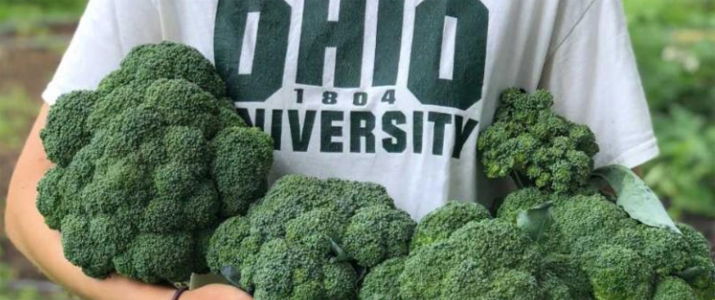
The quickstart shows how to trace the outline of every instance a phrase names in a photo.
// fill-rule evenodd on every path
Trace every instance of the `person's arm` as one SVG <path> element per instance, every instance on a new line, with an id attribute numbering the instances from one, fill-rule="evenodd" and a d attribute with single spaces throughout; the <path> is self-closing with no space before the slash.
<path id="1" fill-rule="evenodd" d="M 35 204 L 37 195 L 36 186 L 46 171 L 52 167 L 52 163 L 47 159 L 39 134 L 45 123 L 49 108 L 45 103 L 42 107 L 24 147 L 17 164 L 10 183 L 5 216 L 5 226 L 8 236 L 15 246 L 35 265 L 51 279 L 82 298 L 102 300 L 170 300 L 174 293 L 174 289 L 140 283 L 114 274 L 103 281 L 85 276 L 80 268 L 73 265 L 65 259 L 61 244 L 60 233 L 47 227 Z M 214 285 L 183 293 L 180 300 L 244 300 L 251 299 L 248 295 L 231 286 Z"/>

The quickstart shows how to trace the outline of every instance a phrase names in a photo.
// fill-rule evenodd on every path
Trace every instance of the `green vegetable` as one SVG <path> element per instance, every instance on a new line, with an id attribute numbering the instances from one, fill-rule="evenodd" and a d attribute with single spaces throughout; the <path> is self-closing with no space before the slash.
<path id="1" fill-rule="evenodd" d="M 395 208 L 392 200 L 383 187 L 375 184 L 334 179 L 323 180 L 299 175 L 288 175 L 278 180 L 262 201 L 254 205 L 245 216 L 234 217 L 221 224 L 211 239 L 206 259 L 212 271 L 217 273 L 227 266 L 233 267 L 240 273 L 238 286 L 251 293 L 258 300 L 354 299 L 357 295 L 358 283 L 364 271 L 381 263 L 407 254 L 415 223 L 408 214 Z"/>
<path id="2" fill-rule="evenodd" d="M 624 247 L 607 245 L 603 245 L 584 255 L 583 260 L 583 268 L 588 275 L 593 289 L 593 293 L 596 299 L 601 300 L 619 299 L 628 300 L 650 299 L 653 292 L 653 282 L 655 279 L 655 273 L 651 265 L 636 252 Z"/>
<path id="3" fill-rule="evenodd" d="M 657 286 L 653 299 L 654 300 L 698 300 L 697 296 L 691 287 L 683 280 L 679 278 L 675 277 L 669 277 L 660 281 Z"/>
<path id="4" fill-rule="evenodd" d="M 122 62 L 121 67 L 104 78 L 96 91 L 77 91 L 62 95 L 50 110 L 46 126 L 41 135 L 48 157 L 56 164 L 39 183 L 37 206 L 49 227 L 61 231 L 64 254 L 69 261 L 78 266 L 89 276 L 103 278 L 114 272 L 149 283 L 187 281 L 192 272 L 208 272 L 203 256 L 211 232 L 223 219 L 246 211 L 249 205 L 264 194 L 266 187 L 266 176 L 272 163 L 272 141 L 268 135 L 256 129 L 246 127 L 225 96 L 225 87 L 210 62 L 194 49 L 183 45 L 166 42 L 161 44 L 140 46 L 132 50 Z"/>
<path id="5" fill-rule="evenodd" d="M 545 90 L 539 90 L 529 95 L 521 90 L 513 88 L 502 93 L 500 105 L 496 112 L 493 124 L 480 134 L 478 142 L 478 150 L 488 178 L 499 178 L 511 175 L 518 185 L 525 186 L 532 185 L 544 191 L 559 193 L 574 193 L 587 186 L 593 164 L 593 157 L 599 150 L 593 132 L 586 126 L 573 123 L 556 114 L 550 109 L 553 104 L 553 96 Z"/>

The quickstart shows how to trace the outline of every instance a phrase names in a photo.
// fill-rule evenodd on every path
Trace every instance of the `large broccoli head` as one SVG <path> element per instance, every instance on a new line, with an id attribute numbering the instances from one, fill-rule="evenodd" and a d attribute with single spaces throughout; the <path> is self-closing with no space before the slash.
<path id="1" fill-rule="evenodd" d="M 586 187 L 593 165 L 593 157 L 599 150 L 593 132 L 586 126 L 573 123 L 558 115 L 552 111 L 553 97 L 545 89 L 528 94 L 518 89 L 509 89 L 501 95 L 501 104 L 497 110 L 493 124 L 482 133 L 478 141 L 478 150 L 488 178 L 512 176 L 519 181 L 526 181 L 540 189 L 561 193 L 572 193 Z"/>
<path id="2" fill-rule="evenodd" d="M 120 69 L 105 77 L 97 91 L 78 91 L 62 95 L 50 110 L 47 123 L 41 134 L 48 157 L 56 164 L 39 183 L 38 207 L 49 227 L 61 231 L 64 251 L 67 259 L 91 276 L 101 278 L 114 272 L 147 282 L 187 280 L 191 273 L 208 271 L 202 258 L 210 232 L 225 218 L 245 211 L 251 203 L 265 194 L 267 173 L 272 163 L 272 141 L 268 135 L 256 129 L 246 127 L 225 96 L 224 85 L 209 62 L 197 51 L 187 46 L 166 42 L 161 44 L 140 46 L 131 51 L 123 61 Z"/>
<path id="3" fill-rule="evenodd" d="M 281 178 L 273 186 L 263 200 L 253 206 L 246 215 L 232 218 L 220 225 L 211 239 L 207 257 L 208 264 L 213 272 L 220 272 L 228 267 L 235 269 L 240 277 L 237 283 L 241 288 L 252 293 L 256 299 L 294 300 L 323 299 L 355 299 L 360 271 L 377 265 L 386 260 L 406 255 L 415 225 L 408 214 L 395 208 L 393 201 L 382 187 L 376 184 L 332 179 L 325 180 L 299 175 L 289 175 Z"/>

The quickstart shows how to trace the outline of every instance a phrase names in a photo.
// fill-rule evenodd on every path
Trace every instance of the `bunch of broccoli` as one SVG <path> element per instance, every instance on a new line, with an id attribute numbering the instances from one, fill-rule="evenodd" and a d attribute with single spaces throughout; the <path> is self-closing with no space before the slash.
<path id="1" fill-rule="evenodd" d="M 547 202 L 553 203 L 551 213 L 555 224 L 550 228 L 545 241 L 540 247 L 543 257 L 563 256 L 568 257 L 590 283 L 593 297 L 600 300 L 621 299 L 712 299 L 715 294 L 715 265 L 710 256 L 710 245 L 704 236 L 688 225 L 677 224 L 682 234 L 667 229 L 647 226 L 629 217 L 625 211 L 602 195 L 555 197 L 531 188 L 517 191 L 507 196 L 497 213 L 498 218 L 516 224 L 518 213 Z"/>
<path id="2" fill-rule="evenodd" d="M 551 110 L 553 103 L 553 97 L 547 90 L 539 90 L 529 95 L 522 90 L 514 88 L 506 90 L 503 94 L 492 125 L 479 135 L 478 151 L 488 178 L 497 178 L 511 176 L 519 186 L 534 186 L 546 191 L 558 193 L 574 193 L 586 187 L 593 167 L 593 158 L 599 150 L 594 134 L 587 126 L 573 123 L 558 115 Z"/>
<path id="3" fill-rule="evenodd" d="M 572 123 L 550 111 L 552 97 L 546 90 L 528 94 L 518 89 L 509 89 L 502 96 L 502 104 L 497 111 L 495 123 L 481 134 L 478 143 L 481 158 L 488 176 L 494 178 L 511 176 L 521 188 L 508 195 L 497 209 L 495 218 L 482 206 L 472 203 L 452 202 L 426 216 L 416 227 L 408 256 L 391 259 L 371 269 L 363 281 L 359 294 L 360 300 L 454 300 L 540 299 L 551 300 L 712 300 L 715 296 L 715 265 L 710 256 L 710 245 L 704 236 L 688 225 L 677 223 L 677 230 L 647 226 L 632 217 L 625 210 L 589 183 L 593 169 L 593 157 L 598 150 L 593 133 L 585 126 Z"/>
<path id="4" fill-rule="evenodd" d="M 48 158 L 56 164 L 39 183 L 37 206 L 49 227 L 60 231 L 65 257 L 91 277 L 103 278 L 114 272 L 150 283 L 187 281 L 192 272 L 208 272 L 204 256 L 209 236 L 219 223 L 229 217 L 246 211 L 251 203 L 263 196 L 267 188 L 266 176 L 272 163 L 272 141 L 267 134 L 245 125 L 226 96 L 225 86 L 210 62 L 194 49 L 183 45 L 166 42 L 160 44 L 139 46 L 131 51 L 121 63 L 121 67 L 104 78 L 96 91 L 75 91 L 61 96 L 50 110 L 46 126 L 41 135 Z"/>
<path id="5" fill-rule="evenodd" d="M 251 207 L 246 215 L 233 217 L 220 225 L 211 239 L 207 255 L 208 264 L 213 272 L 224 275 L 240 288 L 251 293 L 258 300 L 309 300 L 318 299 L 341 300 L 355 299 L 361 277 L 368 269 L 390 259 L 407 255 L 415 224 L 408 214 L 395 208 L 393 201 L 382 186 L 376 184 L 332 179 L 325 180 L 299 175 L 289 175 L 278 180 L 262 200 Z"/>
<path id="6" fill-rule="evenodd" d="M 711 300 L 715 294 L 715 266 L 710 256 L 710 247 L 707 240 L 689 225 L 677 224 L 683 235 L 666 229 L 647 226 L 632 219 L 619 207 L 601 195 L 578 195 L 574 198 L 554 196 L 529 187 L 510 194 L 498 211 L 496 218 L 492 218 L 486 208 L 474 203 L 452 202 L 426 216 L 416 227 L 408 256 L 390 259 L 370 270 L 360 287 L 359 300 L 455 300 L 539 299 L 552 300 L 662 300 Z M 538 242 L 524 231 L 517 220 L 523 212 L 548 202 L 552 203 L 550 214 L 554 221 Z"/>

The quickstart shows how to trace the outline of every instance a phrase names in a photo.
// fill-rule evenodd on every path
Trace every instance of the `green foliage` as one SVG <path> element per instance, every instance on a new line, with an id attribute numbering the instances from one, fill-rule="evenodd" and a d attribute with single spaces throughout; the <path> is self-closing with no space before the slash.
<path id="1" fill-rule="evenodd" d="M 245 216 L 233 217 L 221 224 L 211 238 L 207 256 L 208 265 L 216 274 L 229 267 L 236 269 L 237 276 L 231 276 L 238 286 L 251 293 L 258 300 L 354 299 L 357 295 L 358 282 L 363 271 L 388 260 L 406 255 L 415 225 L 408 214 L 395 208 L 393 201 L 384 188 L 376 184 L 332 179 L 325 180 L 299 175 L 289 175 L 281 178 L 271 188 L 261 202 L 254 204 Z M 384 291 L 382 283 L 376 283 L 375 291 Z"/>
<path id="2" fill-rule="evenodd" d="M 68 260 L 81 268 L 89 276 L 103 278 L 114 272 L 149 283 L 187 281 L 192 272 L 208 272 L 203 256 L 209 234 L 223 219 L 246 211 L 250 203 L 262 196 L 267 188 L 266 176 L 272 163 L 272 141 L 268 135 L 257 129 L 246 127 L 224 98 L 225 87 L 210 62 L 194 49 L 183 45 L 166 42 L 161 44 L 140 46 L 132 50 L 122 62 L 120 68 L 104 78 L 96 91 L 77 91 L 62 95 L 50 110 L 46 127 L 40 132 L 47 155 L 56 164 L 39 183 L 37 206 L 49 227 L 61 231 L 64 253 Z"/>
<path id="3" fill-rule="evenodd" d="M 20 150 L 31 124 L 31 120 L 36 116 L 39 105 L 33 102 L 24 90 L 19 88 L 11 88 L 0 92 L 0 151 L 5 151 L 12 152 Z"/>
<path id="4" fill-rule="evenodd" d="M 715 162 L 715 125 L 712 121 L 715 117 L 715 84 L 715 50 L 715 2 L 711 0 L 630 0 L 623 2 L 629 19 L 628 25 L 650 107 L 661 152 L 660 156 L 646 166 L 646 181 L 659 195 L 669 198 L 671 215 L 678 217 L 683 213 L 687 213 L 715 217 Z"/>
<path id="5" fill-rule="evenodd" d="M 593 132 L 586 126 L 570 122 L 552 111 L 553 97 L 548 91 L 541 90 L 528 94 L 518 89 L 512 88 L 503 92 L 493 123 L 479 136 L 478 147 L 481 160 L 485 167 L 485 172 L 488 178 L 499 178 L 511 175 L 519 186 L 534 186 L 545 191 L 568 194 L 577 192 L 587 186 L 593 165 L 593 157 L 599 150 Z"/>

